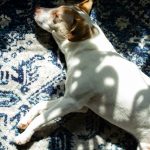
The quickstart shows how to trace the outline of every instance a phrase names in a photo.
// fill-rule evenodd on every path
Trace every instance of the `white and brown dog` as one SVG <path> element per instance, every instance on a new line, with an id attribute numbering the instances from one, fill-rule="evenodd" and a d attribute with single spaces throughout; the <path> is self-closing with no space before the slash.
<path id="1" fill-rule="evenodd" d="M 30 110 L 28 114 L 19 122 L 18 127 L 25 130 L 24 132 L 15 138 L 16 144 L 24 144 L 28 142 L 33 134 L 42 127 L 48 124 L 54 119 L 72 112 L 79 112 L 87 108 L 91 110 L 111 123 L 116 125 L 134 135 L 139 142 L 140 148 L 144 150 L 150 150 L 150 79 L 139 70 L 136 65 L 123 58 L 117 53 L 112 45 L 105 36 L 101 29 L 90 20 L 89 13 L 91 9 L 93 1 L 91 0 L 84 0 L 82 3 L 70 6 L 60 6 L 60 7 L 51 9 L 47 8 L 37 8 L 35 14 L 35 20 L 40 27 L 51 33 L 65 57 L 67 65 L 67 72 L 66 89 L 64 97 L 54 101 L 44 102 L 38 104 Z"/>

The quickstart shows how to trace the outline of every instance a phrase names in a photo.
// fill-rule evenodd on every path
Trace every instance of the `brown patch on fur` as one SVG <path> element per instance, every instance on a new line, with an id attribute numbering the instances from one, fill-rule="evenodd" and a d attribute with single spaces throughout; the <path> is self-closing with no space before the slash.
<path id="1" fill-rule="evenodd" d="M 78 17 L 77 15 L 74 19 L 74 22 L 72 28 L 69 33 L 68 36 L 68 40 L 73 42 L 78 41 L 82 41 L 92 37 L 92 33 L 91 29 L 89 25 L 85 23 L 84 19 L 78 15 Z"/>

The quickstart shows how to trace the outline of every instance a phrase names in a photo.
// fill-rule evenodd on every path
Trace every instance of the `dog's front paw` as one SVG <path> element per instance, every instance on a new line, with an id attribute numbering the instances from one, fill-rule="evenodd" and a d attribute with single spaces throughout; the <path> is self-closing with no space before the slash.
<path id="1" fill-rule="evenodd" d="M 18 145 L 22 145 L 25 144 L 30 141 L 32 134 L 28 134 L 24 132 L 23 133 L 14 138 L 14 142 Z"/>
<path id="2" fill-rule="evenodd" d="M 27 118 L 24 118 L 20 121 L 19 122 L 17 126 L 19 129 L 26 129 L 31 122 L 32 121 L 25 119 Z"/>

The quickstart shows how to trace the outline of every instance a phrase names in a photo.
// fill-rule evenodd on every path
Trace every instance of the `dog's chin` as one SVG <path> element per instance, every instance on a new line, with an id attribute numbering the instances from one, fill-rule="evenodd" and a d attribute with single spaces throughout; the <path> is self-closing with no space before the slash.
<path id="1" fill-rule="evenodd" d="M 37 25 L 44 30 L 48 32 L 52 33 L 52 31 L 53 29 L 47 25 L 45 25 L 37 21 L 36 20 Z"/>

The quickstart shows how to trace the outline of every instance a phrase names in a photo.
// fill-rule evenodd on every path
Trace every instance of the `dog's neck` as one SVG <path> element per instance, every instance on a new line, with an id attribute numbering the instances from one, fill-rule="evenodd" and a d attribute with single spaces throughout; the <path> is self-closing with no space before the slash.
<path id="1" fill-rule="evenodd" d="M 94 50 L 92 49 L 97 50 L 103 52 L 107 52 L 109 51 L 116 52 L 113 46 L 112 45 L 105 36 L 102 30 L 96 25 L 94 25 L 97 30 L 96 32 L 95 30 L 95 35 L 89 39 L 84 40 L 82 41 L 74 42 L 70 42 L 70 41 L 66 39 L 62 39 L 54 37 L 61 51 L 65 56 L 66 60 L 80 51 L 81 51 L 86 48 L 88 50 Z"/>
<path id="2" fill-rule="evenodd" d="M 81 28 L 81 25 L 79 29 L 78 28 L 76 32 L 75 30 L 72 36 L 72 33 L 69 33 L 71 32 L 66 30 L 66 32 L 60 32 L 53 30 L 51 32 L 56 42 L 62 51 L 64 54 L 64 52 L 61 47 L 61 45 L 66 45 L 63 43 L 71 43 L 69 44 L 84 42 L 82 41 L 86 41 L 93 38 L 93 37 L 97 37 L 95 36 L 99 35 L 99 31 L 95 25 L 91 24 L 93 23 L 90 24 L 85 27 L 84 26 Z M 83 31 L 81 33 L 80 29 L 81 30 Z"/>

